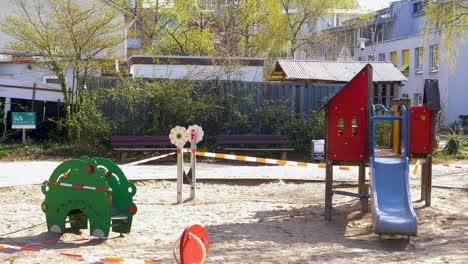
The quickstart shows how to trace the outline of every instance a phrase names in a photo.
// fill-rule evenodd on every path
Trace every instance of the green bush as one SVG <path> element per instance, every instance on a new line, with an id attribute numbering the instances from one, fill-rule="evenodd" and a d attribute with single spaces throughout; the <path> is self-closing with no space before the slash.
<path id="1" fill-rule="evenodd" d="M 171 128 L 177 125 L 187 126 L 193 124 L 197 124 L 203 127 L 205 134 L 204 140 L 199 147 L 215 151 L 215 139 L 217 135 L 226 134 L 280 134 L 289 136 L 292 147 L 300 151 L 309 151 L 311 139 L 323 138 L 323 115 L 308 114 L 298 118 L 290 109 L 290 104 L 288 100 L 263 101 L 261 106 L 256 105 L 256 91 L 248 89 L 236 90 L 237 94 L 225 93 L 218 88 L 215 82 L 210 86 L 205 84 L 201 85 L 188 80 L 177 81 L 169 80 L 160 80 L 151 82 L 135 79 L 123 81 L 121 86 L 110 89 L 99 89 L 95 91 L 102 99 L 97 101 L 99 108 L 103 110 L 109 118 L 113 133 L 123 135 L 154 135 L 167 134 Z"/>
<path id="2" fill-rule="evenodd" d="M 103 116 L 100 109 L 97 106 L 98 97 L 96 93 L 91 93 L 87 92 L 82 96 L 80 105 L 78 110 L 71 125 L 72 129 L 72 143 L 78 143 L 84 146 L 90 146 L 90 147 L 103 144 L 108 144 L 110 140 L 111 130 L 109 123 Z"/>
<path id="3" fill-rule="evenodd" d="M 4 158 L 8 157 L 9 153 L 7 149 L 0 149 L 0 159 L 3 158 Z"/>
<path id="4" fill-rule="evenodd" d="M 390 147 L 391 126 L 391 122 L 390 121 L 382 120 L 377 120 L 375 124 L 375 143 L 377 147 Z"/>
<path id="5" fill-rule="evenodd" d="M 444 150 L 449 154 L 452 155 L 461 153 L 463 151 L 463 147 L 465 143 L 466 139 L 464 137 L 464 131 L 463 129 L 459 129 L 458 133 L 452 129 L 450 127 L 450 133 L 449 133 L 447 145 L 446 145 Z"/>

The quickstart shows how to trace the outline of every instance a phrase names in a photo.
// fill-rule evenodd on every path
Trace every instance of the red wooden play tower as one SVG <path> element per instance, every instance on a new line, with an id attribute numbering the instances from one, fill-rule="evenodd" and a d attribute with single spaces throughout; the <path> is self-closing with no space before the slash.
<path id="1" fill-rule="evenodd" d="M 332 98 L 321 108 L 325 110 L 325 151 L 326 173 L 325 196 L 325 220 L 331 220 L 333 194 L 355 197 L 360 199 L 362 212 L 368 212 L 369 190 L 370 186 L 366 181 L 366 170 L 371 152 L 371 112 L 373 93 L 372 88 L 372 66 L 368 64 Z M 425 205 L 430 207 L 432 158 L 432 150 L 434 135 L 434 114 L 440 110 L 438 89 L 438 85 L 431 80 L 427 80 L 424 89 L 425 106 L 411 107 L 411 111 L 406 112 L 407 127 L 410 132 L 409 145 L 409 154 L 414 158 L 424 158 L 425 161 L 421 173 L 421 200 L 425 200 Z M 333 165 L 359 166 L 358 184 L 333 185 Z M 392 150 L 398 153 L 403 146 L 399 139 L 402 132 L 398 124 L 394 123 L 390 132 Z M 399 115 L 399 109 L 403 105 L 410 110 L 410 99 L 393 99 L 392 108 L 393 114 Z M 342 190 L 347 188 L 357 188 L 357 194 Z"/>

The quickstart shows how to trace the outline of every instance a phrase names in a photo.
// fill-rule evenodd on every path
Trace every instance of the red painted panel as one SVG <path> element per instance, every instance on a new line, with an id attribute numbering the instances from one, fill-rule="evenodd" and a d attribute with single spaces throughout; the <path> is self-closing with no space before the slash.
<path id="1" fill-rule="evenodd" d="M 366 135 L 367 127 L 366 123 L 367 109 L 368 66 L 363 68 L 329 103 L 330 123 L 329 130 L 329 154 L 328 159 L 333 160 L 360 161 L 365 159 L 366 151 Z"/>
<path id="2" fill-rule="evenodd" d="M 425 106 L 411 106 L 410 137 L 410 154 L 427 154 L 431 152 L 430 142 L 431 128 L 431 111 Z"/>

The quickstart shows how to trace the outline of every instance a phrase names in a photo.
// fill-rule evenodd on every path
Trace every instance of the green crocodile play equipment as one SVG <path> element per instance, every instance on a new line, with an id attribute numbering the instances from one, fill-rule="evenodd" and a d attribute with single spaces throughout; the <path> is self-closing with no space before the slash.
<path id="1" fill-rule="evenodd" d="M 42 183 L 42 191 L 45 195 L 45 200 L 40 207 L 46 215 L 47 225 L 50 232 L 64 233 L 65 223 L 69 222 L 72 229 L 87 229 L 89 219 L 91 235 L 97 237 L 107 237 L 111 227 L 113 232 L 124 233 L 130 233 L 133 215 L 137 212 L 137 208 L 132 199 L 136 192 L 136 188 L 134 184 L 128 181 L 121 169 L 112 161 L 101 158 L 91 158 L 84 156 L 77 160 L 68 160 L 59 165 L 53 172 L 49 180 Z"/>

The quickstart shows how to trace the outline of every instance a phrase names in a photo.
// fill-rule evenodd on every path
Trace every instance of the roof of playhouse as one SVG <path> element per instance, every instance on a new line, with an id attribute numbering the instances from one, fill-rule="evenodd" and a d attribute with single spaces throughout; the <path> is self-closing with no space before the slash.
<path id="1" fill-rule="evenodd" d="M 333 61 L 309 60 L 279 59 L 275 64 L 274 68 L 268 79 L 271 81 L 296 81 L 329 82 L 348 82 L 368 64 L 371 64 L 373 68 L 373 82 L 398 82 L 407 81 L 407 78 L 390 62 L 376 62 L 354 61 Z"/>
<path id="2" fill-rule="evenodd" d="M 327 103 L 326 101 L 318 111 L 319 112 L 326 108 L 334 98 L 338 97 L 341 93 L 342 94 L 345 89 L 349 89 L 348 85 L 349 87 L 351 84 L 352 86 L 351 81 L 356 78 L 358 73 L 362 71 L 364 71 L 365 67 L 368 66 L 372 69 L 372 72 L 375 72 L 375 70 L 373 70 L 373 68 L 372 64 L 368 63 L 369 64 L 366 64 L 357 72 L 356 73 L 343 88 L 331 97 L 329 98 L 327 98 Z"/>

